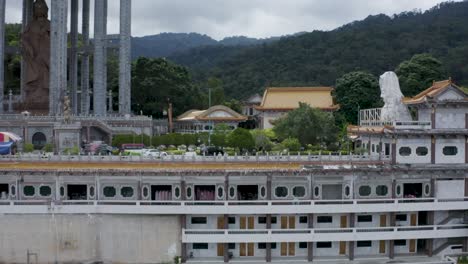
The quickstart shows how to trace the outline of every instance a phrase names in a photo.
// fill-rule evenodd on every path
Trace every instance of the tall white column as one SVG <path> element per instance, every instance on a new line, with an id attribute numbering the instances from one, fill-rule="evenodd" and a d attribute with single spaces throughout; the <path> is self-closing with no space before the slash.
<path id="1" fill-rule="evenodd" d="M 1 115 L 4 111 L 4 89 L 5 91 L 4 84 L 4 63 L 5 43 L 5 8 L 6 8 L 5 4 L 5 0 L 0 0 L 0 113 Z"/>
<path id="2" fill-rule="evenodd" d="M 97 115 L 104 116 L 106 113 L 106 71 L 107 73 L 106 61 L 107 61 L 105 49 L 106 49 L 106 13 L 107 0 L 95 0 L 95 7 L 94 30 L 94 67 L 93 78 L 94 82 L 93 101 L 94 114 Z"/>
<path id="3" fill-rule="evenodd" d="M 77 96 L 78 96 L 77 92 L 78 82 L 78 52 L 77 48 L 78 42 L 78 0 L 71 0 L 70 31 L 70 47 L 69 70 L 69 82 L 71 105 L 72 113 L 76 115 L 78 112 L 78 100 Z"/>
<path id="4" fill-rule="evenodd" d="M 120 35 L 119 58 L 119 114 L 131 114 L 131 0 L 120 0 Z"/>
<path id="5" fill-rule="evenodd" d="M 51 31 L 50 35 L 51 43 L 50 73 L 49 102 L 49 115 L 58 115 L 62 114 L 63 107 L 62 106 L 63 97 L 65 93 L 67 85 L 67 19 L 68 1 L 51 1 Z"/>
<path id="6" fill-rule="evenodd" d="M 83 54 L 81 58 L 81 108 L 80 110 L 82 115 L 88 115 L 90 107 L 89 86 L 89 48 L 88 50 L 89 44 L 89 31 L 90 9 L 90 0 L 83 0 L 82 13 L 82 41 L 84 50 Z"/>

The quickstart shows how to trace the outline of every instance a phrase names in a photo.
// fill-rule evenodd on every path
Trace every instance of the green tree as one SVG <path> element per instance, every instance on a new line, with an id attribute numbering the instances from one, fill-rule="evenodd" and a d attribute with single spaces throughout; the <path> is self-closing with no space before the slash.
<path id="1" fill-rule="evenodd" d="M 231 132 L 231 128 L 226 124 L 221 124 L 216 124 L 213 129 L 213 132 L 211 136 L 211 144 L 217 146 L 226 146 L 226 141 L 227 135 Z"/>
<path id="2" fill-rule="evenodd" d="M 230 99 L 232 100 L 226 101 L 222 104 L 225 106 L 226 106 L 235 111 L 238 113 L 242 114 L 242 103 L 238 100 L 234 99 Z"/>
<path id="3" fill-rule="evenodd" d="M 335 97 L 338 104 L 340 104 L 340 108 L 339 112 L 348 123 L 357 124 L 358 110 L 378 107 L 382 105 L 379 86 L 378 82 L 376 77 L 369 73 L 359 71 L 355 72 L 351 72 L 344 75 L 336 81 Z"/>
<path id="4" fill-rule="evenodd" d="M 216 105 L 222 105 L 225 99 L 223 84 L 221 80 L 217 78 L 212 77 L 207 80 L 207 88 L 211 89 L 211 106 Z"/>
<path id="5" fill-rule="evenodd" d="M 284 140 L 288 138 L 297 138 L 302 145 L 312 144 L 313 145 L 322 145 L 331 149 L 336 146 L 337 136 L 338 130 L 335 124 L 334 118 L 332 114 L 311 107 L 305 103 L 299 103 L 299 108 L 296 109 L 290 112 L 285 116 L 275 121 L 273 130 L 277 136 L 279 140 Z"/>
<path id="6" fill-rule="evenodd" d="M 248 151 L 252 150 L 255 146 L 254 138 L 252 136 L 248 130 L 241 128 L 236 128 L 235 130 L 230 133 L 227 137 L 227 145 L 231 147 L 239 149 L 241 151 L 248 150 Z"/>
<path id="7" fill-rule="evenodd" d="M 441 80 L 445 78 L 445 71 L 441 62 L 429 54 L 416 54 L 409 60 L 402 62 L 396 69 L 396 74 L 398 75 L 402 92 L 406 96 L 413 96 L 426 89 L 432 85 L 433 81 L 437 81 Z"/>
<path id="8" fill-rule="evenodd" d="M 272 148 L 273 144 L 270 139 L 266 130 L 255 129 L 250 131 L 254 140 L 255 146 L 256 149 L 260 151 L 270 151 Z"/>
<path id="9" fill-rule="evenodd" d="M 150 59 L 140 57 L 133 63 L 132 72 L 132 106 L 134 111 L 138 113 L 141 111 L 146 115 L 151 115 L 159 118 L 163 117 L 163 111 L 168 108 L 168 100 L 172 101 L 173 109 L 173 116 L 176 116 L 191 108 L 201 108 L 203 103 L 200 92 L 192 85 L 190 76 L 186 68 L 162 59 Z"/>
<path id="10" fill-rule="evenodd" d="M 282 146 L 290 151 L 299 151 L 301 147 L 301 145 L 298 139 L 296 138 L 285 138 L 287 139 L 283 140 L 281 144 Z"/>

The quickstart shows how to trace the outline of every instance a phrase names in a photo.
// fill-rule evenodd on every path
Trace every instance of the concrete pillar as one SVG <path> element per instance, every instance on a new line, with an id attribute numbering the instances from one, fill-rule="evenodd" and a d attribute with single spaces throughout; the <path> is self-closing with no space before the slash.
<path id="1" fill-rule="evenodd" d="M 224 186 L 224 200 L 227 201 L 228 199 L 229 180 L 229 177 L 226 173 L 225 177 Z M 229 245 L 228 243 L 224 243 L 223 248 L 224 262 L 227 263 L 229 262 Z M 230 215 L 226 214 L 224 216 L 224 229 L 229 229 L 229 216 Z"/>
<path id="2" fill-rule="evenodd" d="M 67 17 L 68 1 L 51 1 L 51 31 L 50 35 L 51 43 L 50 77 L 49 98 L 49 115 L 59 115 L 63 112 L 62 101 L 67 85 Z"/>
<path id="3" fill-rule="evenodd" d="M 272 186 L 272 176 L 268 174 L 267 179 L 266 192 L 266 196 L 267 200 L 271 200 Z M 266 262 L 271 262 L 272 260 L 272 254 L 271 243 L 266 243 Z M 266 217 L 266 229 L 271 229 L 272 223 L 272 216 L 271 214 L 267 214 Z"/>
<path id="4" fill-rule="evenodd" d="M 348 242 L 349 248 L 349 260 L 354 260 L 354 246 L 355 242 L 354 241 L 350 241 Z M 355 215 L 354 213 L 350 213 L 349 216 L 349 227 L 352 228 L 355 226 Z"/>
<path id="5" fill-rule="evenodd" d="M 106 13 L 107 0 L 95 0 L 94 29 L 94 67 L 93 78 L 94 82 L 93 101 L 94 115 L 105 116 L 106 112 L 106 73 L 107 71 L 106 66 L 107 62 L 106 53 L 106 17 L 107 17 Z"/>
<path id="6" fill-rule="evenodd" d="M 113 95 L 111 90 L 109 90 L 108 94 L 107 98 L 108 96 L 108 113 L 112 113 L 113 111 L 113 106 L 112 97 Z"/>
<path id="7" fill-rule="evenodd" d="M 119 114 L 131 114 L 131 0 L 120 0 L 120 35 L 119 58 Z"/>
<path id="8" fill-rule="evenodd" d="M 187 259 L 187 247 L 186 243 L 182 243 L 181 241 L 181 261 L 182 263 L 186 263 Z M 181 199 L 182 201 L 186 201 L 186 184 L 185 180 L 182 180 L 180 185 L 181 191 Z M 186 227 L 186 215 L 184 214 L 180 216 L 181 225 L 181 229 L 187 228 Z"/>
<path id="9" fill-rule="evenodd" d="M 434 239 L 428 239 L 426 240 L 427 244 L 427 253 L 429 257 L 432 257 L 433 255 L 433 251 L 434 247 L 433 245 Z M 434 211 L 428 211 L 427 214 L 427 224 L 430 225 L 434 225 L 435 219 L 435 215 Z M 431 185 L 431 193 L 433 188 Z M 433 181 L 432 179 L 431 181 Z"/>
<path id="10" fill-rule="evenodd" d="M 431 138 L 431 164 L 435 164 L 436 158 L 436 149 L 435 151 L 436 145 L 436 139 L 434 135 Z"/>
<path id="11" fill-rule="evenodd" d="M 307 245 L 308 254 L 306 255 L 308 256 L 307 258 L 308 262 L 312 262 L 313 260 L 313 242 L 308 242 Z M 313 228 L 313 214 L 308 214 L 308 228 L 311 229 Z"/>
<path id="12" fill-rule="evenodd" d="M 5 10 L 6 6 L 5 4 L 5 0 L 0 0 L 0 113 L 1 115 L 4 111 L 4 68 L 5 40 Z"/>
<path id="13" fill-rule="evenodd" d="M 32 14 L 33 4 L 34 0 L 23 0 L 22 19 L 22 28 L 21 32 L 24 32 L 28 24 L 32 18 Z M 23 100 L 25 95 L 24 88 L 25 84 L 26 68 L 23 58 L 21 58 L 21 62 L 20 83 L 20 93 L 21 101 Z"/>
<path id="14" fill-rule="evenodd" d="M 71 0 L 70 31 L 70 46 L 69 69 L 69 79 L 70 95 L 71 109 L 73 114 L 76 115 L 78 114 L 78 96 L 77 92 L 78 82 L 78 49 L 77 51 L 78 45 L 78 11 L 79 7 L 78 0 Z"/>
<path id="15" fill-rule="evenodd" d="M 389 240 L 389 257 L 390 259 L 394 259 L 394 240 Z M 395 226 L 396 219 L 395 218 L 395 214 L 396 213 L 392 212 L 390 214 L 390 226 L 393 227 Z M 392 195 L 393 197 L 394 195 L 394 191 Z"/>
<path id="16" fill-rule="evenodd" d="M 83 0 L 82 13 L 82 40 L 84 51 L 81 58 L 81 107 L 80 112 L 84 115 L 88 115 L 90 106 L 89 87 L 89 31 L 90 9 L 90 0 Z"/>
<path id="17" fill-rule="evenodd" d="M 8 113 L 12 113 L 13 111 L 13 96 L 11 88 L 9 91 L 8 98 Z"/>

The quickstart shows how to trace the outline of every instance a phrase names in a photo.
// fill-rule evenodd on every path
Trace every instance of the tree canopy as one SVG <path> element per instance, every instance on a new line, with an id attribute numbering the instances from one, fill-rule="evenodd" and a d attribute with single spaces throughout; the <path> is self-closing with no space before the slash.
<path id="1" fill-rule="evenodd" d="M 406 96 L 413 96 L 426 89 L 432 85 L 433 81 L 437 81 L 441 80 L 446 79 L 445 71 L 441 62 L 429 54 L 418 54 L 413 56 L 410 60 L 404 61 L 398 66 L 396 70 L 396 74 L 398 75 L 402 92 Z"/>
<path id="2" fill-rule="evenodd" d="M 172 102 L 175 116 L 181 114 L 182 112 L 192 108 L 200 108 L 204 106 L 199 103 L 203 103 L 200 92 L 193 86 L 188 72 L 186 68 L 175 64 L 163 59 L 151 59 L 140 57 L 134 63 L 132 69 L 132 97 L 133 111 L 138 112 L 142 111 L 145 115 L 151 115 L 155 117 L 161 117 L 164 110 L 168 108 L 168 100 Z"/>
<path id="3" fill-rule="evenodd" d="M 366 72 L 359 71 L 357 72 L 352 72 L 344 75 L 336 81 L 335 96 L 336 101 L 340 106 L 340 112 L 348 123 L 357 124 L 358 110 L 361 109 L 375 108 L 381 106 L 380 90 L 377 78 L 371 74 Z"/>
<path id="4" fill-rule="evenodd" d="M 228 146 L 239 149 L 241 151 L 245 151 L 245 150 L 249 151 L 253 149 L 255 145 L 254 139 L 249 131 L 245 129 L 241 128 L 237 128 L 231 132 L 227 137 L 227 142 Z"/>
<path id="5" fill-rule="evenodd" d="M 285 116 L 275 121 L 273 130 L 277 136 L 279 140 L 284 140 L 291 137 L 298 139 L 300 143 L 304 146 L 308 144 L 324 146 L 332 150 L 337 140 L 336 137 L 338 130 L 335 124 L 334 118 L 332 114 L 312 107 L 305 103 L 299 103 L 299 108 L 296 109 L 290 112 Z"/>

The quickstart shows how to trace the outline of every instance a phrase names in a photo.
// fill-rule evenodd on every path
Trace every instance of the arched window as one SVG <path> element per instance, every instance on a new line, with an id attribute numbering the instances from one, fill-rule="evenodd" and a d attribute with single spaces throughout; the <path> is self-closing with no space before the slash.
<path id="1" fill-rule="evenodd" d="M 35 149 L 42 149 L 45 145 L 47 142 L 45 134 L 41 132 L 37 132 L 33 134 L 32 139 L 32 144 L 33 144 Z"/>
<path id="2" fill-rule="evenodd" d="M 344 192 L 346 197 L 349 197 L 350 195 L 350 186 L 348 185 L 345 186 L 345 191 Z"/>

